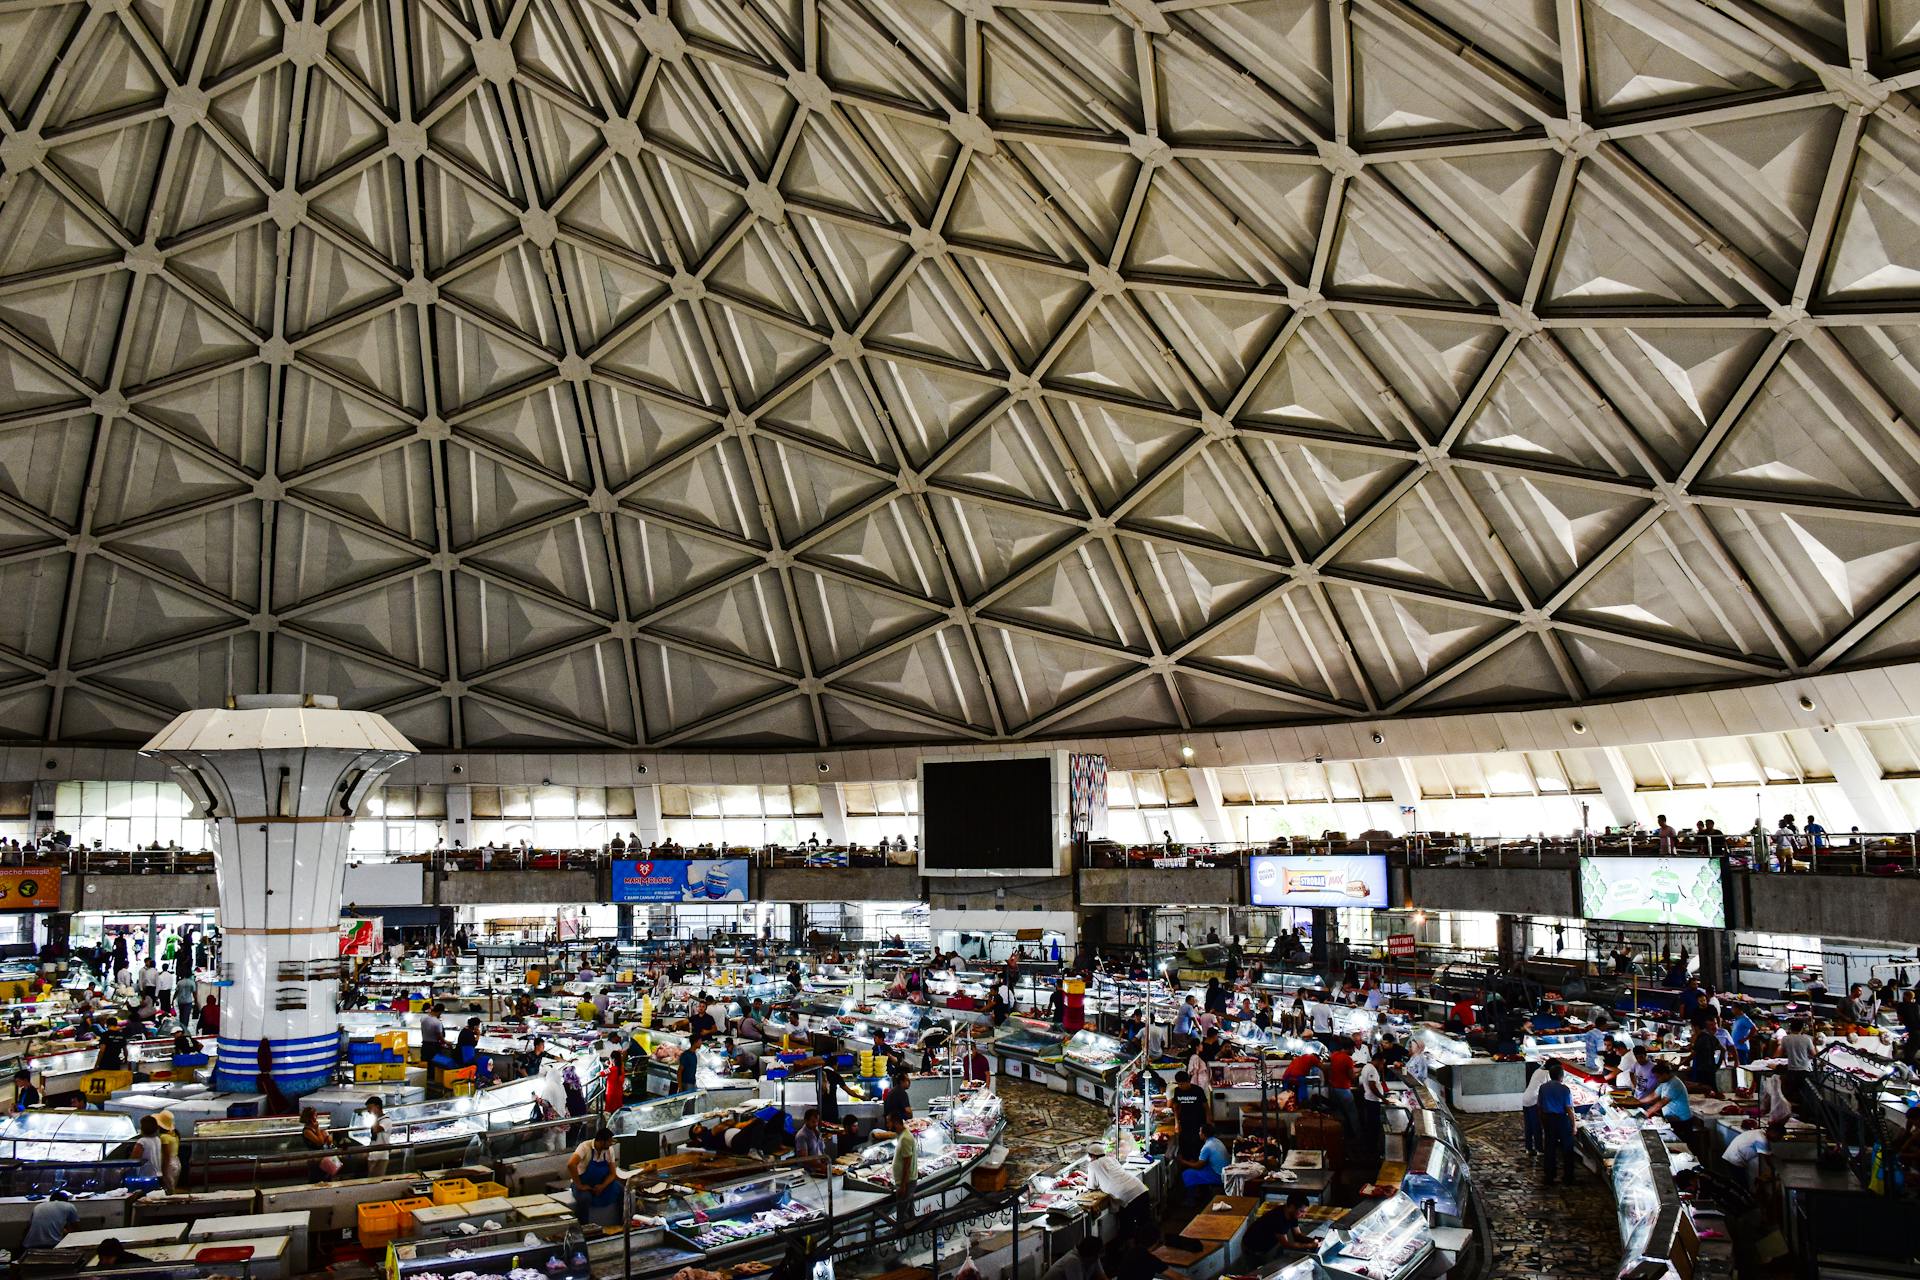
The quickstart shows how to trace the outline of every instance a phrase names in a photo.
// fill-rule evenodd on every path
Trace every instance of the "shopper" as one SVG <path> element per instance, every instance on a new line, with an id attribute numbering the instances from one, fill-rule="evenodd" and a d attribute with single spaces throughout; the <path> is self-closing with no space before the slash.
<path id="1" fill-rule="evenodd" d="M 1549 1183 L 1560 1180 L 1571 1185 L 1575 1175 L 1574 1138 L 1571 1091 L 1563 1081 L 1564 1067 L 1557 1060 L 1549 1063 L 1546 1070 L 1548 1077 L 1539 1090 L 1538 1101 L 1539 1119 L 1544 1145 L 1544 1178 Z"/>
<path id="2" fill-rule="evenodd" d="M 1355 1068 L 1350 1047 L 1343 1042 L 1328 1058 L 1326 1068 L 1326 1085 L 1328 1096 L 1349 1140 L 1358 1140 L 1360 1133 L 1359 1115 L 1354 1096 Z"/>
<path id="3" fill-rule="evenodd" d="M 1801 1017 L 1790 1021 L 1788 1032 L 1781 1042 L 1781 1053 L 1785 1060 L 1783 1071 L 1785 1090 L 1790 1101 L 1800 1103 L 1804 1097 L 1804 1091 L 1814 1072 L 1815 1041 L 1809 1032 L 1807 1018 Z"/>

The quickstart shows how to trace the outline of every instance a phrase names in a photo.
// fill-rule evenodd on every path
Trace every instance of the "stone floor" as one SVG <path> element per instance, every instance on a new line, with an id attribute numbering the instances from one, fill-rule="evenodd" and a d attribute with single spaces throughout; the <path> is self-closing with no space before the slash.
<path id="1" fill-rule="evenodd" d="M 1109 1110 L 1075 1096 L 1054 1092 L 1027 1082 L 1001 1077 L 995 1085 L 1001 1096 L 1006 1124 L 1005 1143 L 1009 1150 L 1010 1184 L 1017 1185 L 1036 1173 L 1045 1173 L 1076 1157 L 1102 1137 L 1111 1121 Z"/>
<path id="2" fill-rule="evenodd" d="M 1611 1195 L 1595 1176 L 1583 1168 L 1580 1180 L 1571 1186 L 1544 1186 L 1539 1164 L 1524 1153 L 1520 1115 L 1516 1113 L 1458 1116 L 1471 1149 L 1472 1180 L 1482 1193 L 1496 1248 L 1491 1280 L 1604 1280 L 1617 1274 L 1622 1245 Z"/>

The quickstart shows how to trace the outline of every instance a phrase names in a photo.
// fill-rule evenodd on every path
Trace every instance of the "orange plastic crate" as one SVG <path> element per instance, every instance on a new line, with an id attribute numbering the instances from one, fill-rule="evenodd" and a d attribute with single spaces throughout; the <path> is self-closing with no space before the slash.
<path id="1" fill-rule="evenodd" d="M 463 1178 L 446 1178 L 434 1182 L 431 1186 L 430 1192 L 432 1203 L 438 1205 L 462 1204 L 471 1202 L 479 1198 L 479 1191 L 472 1182 Z"/>
<path id="2" fill-rule="evenodd" d="M 397 1233 L 400 1219 L 398 1209 L 393 1201 L 366 1202 L 357 1207 L 357 1236 L 363 1245 L 369 1243 L 369 1237 L 382 1236 L 389 1240 Z"/>

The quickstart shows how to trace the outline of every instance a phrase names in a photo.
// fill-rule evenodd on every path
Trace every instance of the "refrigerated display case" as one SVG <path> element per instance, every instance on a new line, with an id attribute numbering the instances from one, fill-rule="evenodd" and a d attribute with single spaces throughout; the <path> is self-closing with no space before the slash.
<path id="1" fill-rule="evenodd" d="M 1425 1025 L 1414 1025 L 1407 1032 L 1409 1041 L 1417 1041 L 1426 1045 L 1429 1057 L 1435 1066 L 1452 1066 L 1464 1064 L 1473 1059 L 1473 1052 L 1463 1039 Z"/>
<path id="2" fill-rule="evenodd" d="M 918 1152 L 918 1174 L 917 1191 L 933 1189 L 936 1184 L 946 1184 L 985 1155 L 990 1144 L 976 1141 L 959 1141 L 946 1123 L 929 1118 L 917 1118 L 906 1122 L 916 1137 Z M 892 1175 L 892 1165 L 897 1138 L 867 1146 L 845 1170 L 845 1184 L 858 1189 L 891 1193 L 895 1190 Z"/>
<path id="3" fill-rule="evenodd" d="M 998 1094 L 990 1089 L 980 1088 L 957 1095 L 935 1099 L 929 1106 L 930 1117 L 944 1122 L 951 1128 L 957 1140 L 963 1143 L 991 1145 L 1003 1129 L 1003 1106 Z"/>
<path id="4" fill-rule="evenodd" d="M 1051 1079 L 1065 1080 L 1063 1066 L 1065 1035 L 1045 1030 L 1026 1020 L 1015 1019 L 1008 1022 L 991 1042 L 991 1052 L 999 1059 L 1002 1072 L 1016 1078 L 1027 1078 L 1044 1083 Z"/>
<path id="5" fill-rule="evenodd" d="M 1681 1199 L 1673 1183 L 1668 1153 L 1663 1140 L 1653 1131 L 1642 1132 L 1639 1142 L 1623 1147 L 1613 1166 L 1612 1181 L 1623 1251 L 1619 1274 L 1641 1280 L 1669 1280 L 1677 1276 L 1692 1276 L 1697 1266 L 1698 1239 L 1689 1208 Z"/>
<path id="6" fill-rule="evenodd" d="M 1408 1280 L 1434 1252 L 1434 1243 L 1420 1206 L 1403 1193 L 1390 1197 L 1364 1202 L 1335 1223 L 1320 1251 L 1319 1260 L 1329 1273 L 1340 1280 Z"/>
<path id="7" fill-rule="evenodd" d="M 669 1238 L 706 1253 L 722 1250 L 825 1216 L 817 1206 L 793 1196 L 793 1189 L 805 1176 L 791 1171 L 745 1181 L 731 1186 L 676 1197 L 661 1212 Z"/>
<path id="8" fill-rule="evenodd" d="M 1133 1055 L 1122 1040 L 1090 1030 L 1080 1030 L 1066 1040 L 1062 1047 L 1063 1063 L 1077 1095 L 1103 1105 L 1110 1103 L 1121 1071 Z"/>
<path id="9" fill-rule="evenodd" d="M 660 1158 L 680 1149 L 695 1124 L 708 1123 L 733 1111 L 737 1104 L 723 1101 L 705 1090 L 693 1090 L 630 1105 L 608 1117 L 609 1126 L 625 1152 L 631 1142 L 632 1154 L 643 1160 Z"/>
<path id="10" fill-rule="evenodd" d="M 108 1160 L 122 1147 L 133 1142 L 138 1135 L 135 1121 L 125 1114 L 85 1111 L 26 1111 L 0 1118 L 0 1158 L 28 1163 L 76 1164 Z"/>

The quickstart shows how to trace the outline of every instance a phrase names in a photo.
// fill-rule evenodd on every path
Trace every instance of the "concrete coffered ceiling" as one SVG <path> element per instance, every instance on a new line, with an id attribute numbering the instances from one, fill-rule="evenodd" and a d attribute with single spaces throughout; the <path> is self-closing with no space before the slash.
<path id="1" fill-rule="evenodd" d="M 1165 0 L 670 0 L 653 13 L 622 0 L 9 0 L 0 11 L 0 731 L 19 740 L 139 739 L 183 708 L 258 689 L 331 691 L 430 747 L 806 747 L 1161 732 L 1573 702 L 1796 676 L 1920 655 L 1920 109 L 1920 5 L 1903 0 Z"/>

